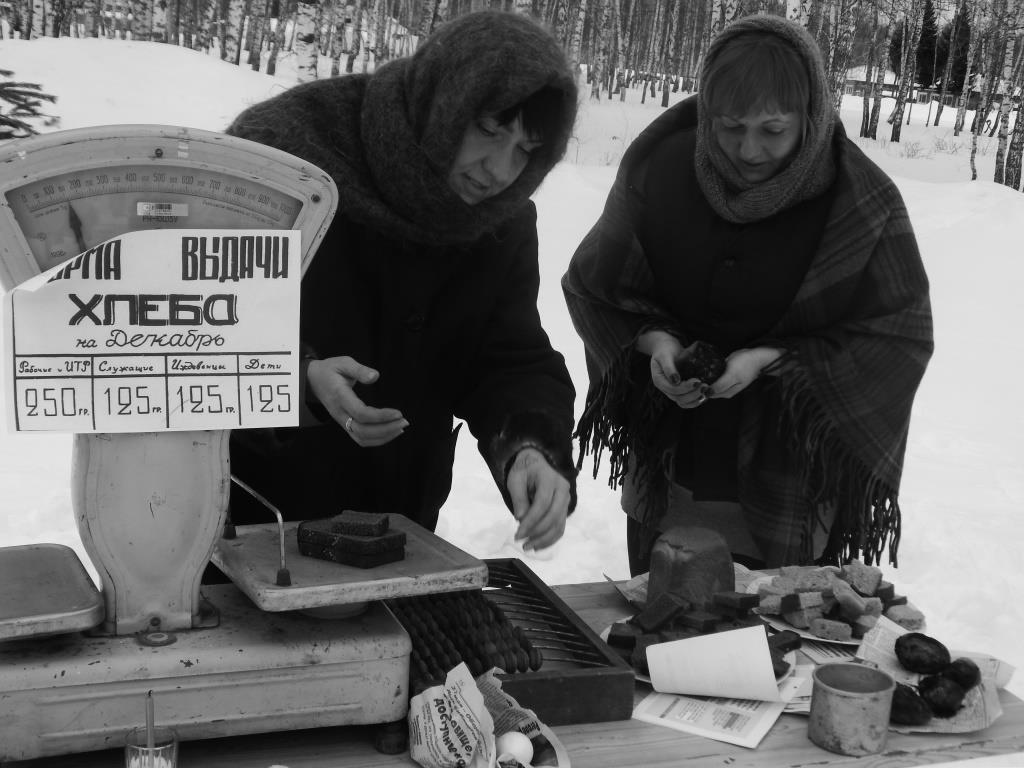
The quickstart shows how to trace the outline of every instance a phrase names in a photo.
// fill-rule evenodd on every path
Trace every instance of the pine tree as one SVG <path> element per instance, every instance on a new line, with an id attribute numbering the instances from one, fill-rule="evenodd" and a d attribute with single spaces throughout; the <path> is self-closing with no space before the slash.
<path id="1" fill-rule="evenodd" d="M 934 8 L 932 0 L 925 0 L 920 36 L 916 56 L 916 72 L 917 80 L 923 88 L 929 88 L 934 84 L 937 78 L 935 63 L 936 45 L 938 30 Z"/>
<path id="2" fill-rule="evenodd" d="M 39 84 L 21 82 L 10 80 L 14 72 L 0 69 L 0 77 L 5 79 L 0 81 L 0 141 L 25 137 L 38 133 L 33 126 L 33 118 L 42 118 L 45 124 L 53 124 L 58 119 L 40 111 L 44 101 L 55 103 L 57 97 L 43 92 Z"/>

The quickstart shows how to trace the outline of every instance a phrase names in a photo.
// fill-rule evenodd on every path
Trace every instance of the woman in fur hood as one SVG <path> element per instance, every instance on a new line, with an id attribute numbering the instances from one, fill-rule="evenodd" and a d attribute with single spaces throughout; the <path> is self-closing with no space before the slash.
<path id="1" fill-rule="evenodd" d="M 712 528 L 722 535 L 736 558 L 761 567 L 847 560 L 879 561 L 885 548 L 895 564 L 900 531 L 899 489 L 912 403 L 933 348 L 928 284 L 906 208 L 894 183 L 847 138 L 832 102 L 818 44 L 802 26 L 779 17 L 758 14 L 732 23 L 715 38 L 705 58 L 697 94 L 662 114 L 633 142 L 625 155 L 602 216 L 578 248 L 562 281 L 570 313 L 586 347 L 591 386 L 579 430 L 583 448 L 598 458 L 608 450 L 612 485 L 622 484 L 631 569 L 647 571 L 651 546 L 661 531 L 680 525 Z M 686 370 L 700 347 L 705 341 L 725 360 L 723 365 Z"/>
<path id="2" fill-rule="evenodd" d="M 345 509 L 404 514 L 432 531 L 451 486 L 458 418 L 468 425 L 507 505 L 519 522 L 516 536 L 528 549 L 548 547 L 563 534 L 566 516 L 575 504 L 575 470 L 571 459 L 574 389 L 561 355 L 553 350 L 541 325 L 536 304 L 539 279 L 535 207 L 529 198 L 566 149 L 576 112 L 577 94 L 574 77 L 557 42 L 539 23 L 512 13 L 480 12 L 449 21 L 423 42 L 413 56 L 385 64 L 373 74 L 356 74 L 302 84 L 242 112 L 227 133 L 285 150 L 329 172 L 339 188 L 339 209 L 302 282 L 301 309 L 305 410 L 298 428 L 236 431 L 232 436 L 232 471 L 292 519 L 324 518 Z M 269 521 L 268 513 L 237 487 L 232 491 L 231 518 L 236 523 Z"/>

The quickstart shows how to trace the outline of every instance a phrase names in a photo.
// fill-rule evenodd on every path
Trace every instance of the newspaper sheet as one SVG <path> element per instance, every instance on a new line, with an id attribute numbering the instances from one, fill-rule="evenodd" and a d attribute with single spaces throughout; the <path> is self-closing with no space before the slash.
<path id="1" fill-rule="evenodd" d="M 571 768 L 569 756 L 559 739 L 531 710 L 520 707 L 516 700 L 503 691 L 493 669 L 474 680 L 464 662 L 450 670 L 443 685 L 434 686 L 412 698 L 408 715 L 410 755 L 423 768 Z M 534 753 L 529 763 L 523 763 L 510 754 L 497 754 L 496 737 L 517 730 L 529 739 Z"/>
<path id="2" fill-rule="evenodd" d="M 760 701 L 670 694 L 655 692 L 651 693 L 638 704 L 632 715 L 636 719 L 744 747 L 755 748 L 778 719 L 787 703 L 799 689 L 800 683 L 794 676 L 780 684 L 780 701 Z"/>

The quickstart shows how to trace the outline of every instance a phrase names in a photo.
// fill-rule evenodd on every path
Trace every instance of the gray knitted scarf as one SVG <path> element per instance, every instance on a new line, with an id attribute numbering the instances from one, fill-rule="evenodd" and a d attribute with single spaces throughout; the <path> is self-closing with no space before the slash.
<path id="1" fill-rule="evenodd" d="M 412 57 L 389 62 L 371 75 L 349 75 L 302 84 L 243 111 L 226 132 L 267 144 L 301 157 L 329 173 L 339 188 L 339 213 L 367 226 L 414 242 L 433 245 L 468 244 L 499 227 L 521 208 L 565 151 L 578 104 L 575 81 L 560 46 L 544 28 L 527 17 L 509 12 L 486 11 L 468 14 L 443 25 L 423 43 Z M 559 130 L 534 152 L 520 177 L 501 194 L 470 207 L 448 186 L 447 175 L 467 127 L 478 117 L 510 108 L 547 85 L 561 92 Z"/>
<path id="2" fill-rule="evenodd" d="M 794 48 L 807 67 L 810 85 L 810 101 L 807 126 L 803 143 L 789 164 L 775 176 L 763 182 L 751 183 L 741 177 L 720 147 L 713 134 L 713 119 L 706 104 L 707 83 L 702 75 L 698 93 L 698 122 L 695 161 L 698 183 L 709 203 L 718 215 L 731 222 L 740 223 L 762 220 L 805 200 L 818 196 L 830 186 L 836 175 L 831 146 L 834 126 L 838 118 L 833 108 L 819 48 L 810 33 L 798 24 L 776 16 L 761 15 L 742 18 L 724 29 L 711 44 L 705 62 L 710 63 L 728 43 L 743 34 L 776 35 Z"/>

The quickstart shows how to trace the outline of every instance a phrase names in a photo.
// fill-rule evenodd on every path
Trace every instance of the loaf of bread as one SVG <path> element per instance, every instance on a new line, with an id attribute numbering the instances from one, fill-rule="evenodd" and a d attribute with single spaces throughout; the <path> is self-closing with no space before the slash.
<path id="1" fill-rule="evenodd" d="M 663 533 L 656 541 L 652 550 L 647 596 L 647 602 L 655 601 L 662 593 L 668 593 L 680 598 L 696 608 L 705 608 L 713 602 L 715 593 L 735 591 L 735 576 L 731 554 L 723 537 L 713 530 L 697 527 L 673 527 Z"/>

